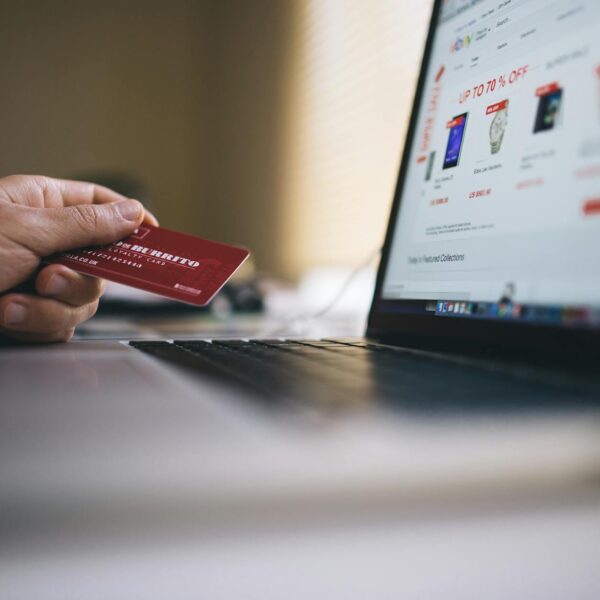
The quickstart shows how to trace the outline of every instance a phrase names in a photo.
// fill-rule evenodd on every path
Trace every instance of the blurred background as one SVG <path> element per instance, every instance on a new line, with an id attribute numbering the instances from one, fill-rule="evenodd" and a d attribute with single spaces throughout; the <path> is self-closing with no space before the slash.
<path id="1" fill-rule="evenodd" d="M 176 378 L 161 383 L 164 371 L 152 371 L 147 382 L 166 397 L 107 397 L 106 387 L 133 365 L 122 359 L 115 368 L 102 352 L 78 357 L 76 345 L 63 345 L 59 360 L 45 364 L 45 349 L 26 349 L 17 360 L 31 366 L 32 380 L 44 393 L 31 395 L 31 382 L 14 379 L 14 361 L 0 360 L 1 427 L 0 599 L 106 598 L 378 598 L 599 598 L 598 557 L 600 550 L 598 421 L 585 415 L 561 422 L 518 413 L 503 420 L 485 417 L 475 424 L 461 415 L 448 431 L 445 419 L 422 422 L 360 413 L 365 419 L 326 422 L 310 412 L 311 436 L 296 422 L 274 441 L 248 407 L 228 405 L 221 396 L 181 398 Z M 259 274 L 300 292 L 301 299 L 278 296 L 273 325 L 247 324 L 267 337 L 306 330 L 305 318 L 290 332 L 290 313 L 314 315 L 344 288 L 342 282 L 382 244 L 431 7 L 429 0 L 24 0 L 1 3 L 0 174 L 31 173 L 126 182 L 167 227 L 250 248 Z M 134 336 L 196 337 L 228 327 L 239 338 L 241 325 L 226 317 L 212 325 L 200 316 L 197 330 L 187 322 L 146 323 Z M 88 335 L 124 337 L 123 322 L 86 329 Z M 64 397 L 45 382 L 61 379 L 82 397 Z M 334 282 L 322 299 L 314 295 L 326 278 Z M 364 288 L 373 284 L 371 276 L 357 282 Z M 253 418 L 248 432 L 242 426 L 247 415 Z"/>
<path id="2" fill-rule="evenodd" d="M 381 244 L 394 186 L 431 4 L 422 0 L 241 0 L 139 0 L 121 1 L 28 0 L 3 4 L 0 22 L 0 51 L 2 58 L 0 174 L 35 173 L 64 177 L 129 178 L 150 201 L 163 226 L 249 247 L 259 271 L 292 283 L 316 265 L 355 266 Z"/>

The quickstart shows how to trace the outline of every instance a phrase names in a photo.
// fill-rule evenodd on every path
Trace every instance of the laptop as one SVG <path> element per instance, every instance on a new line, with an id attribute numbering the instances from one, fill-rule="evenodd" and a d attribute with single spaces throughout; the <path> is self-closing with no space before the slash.
<path id="1" fill-rule="evenodd" d="M 1 349 L 0 494 L 4 540 L 59 536 L 106 526 L 119 513 L 121 527 L 164 527 L 164 520 L 186 532 L 190 517 L 195 526 L 267 520 L 290 509 L 298 519 L 318 509 L 337 515 L 348 504 L 361 511 L 370 502 L 393 506 L 477 496 L 502 490 L 586 483 L 597 475 L 600 447 L 598 428 L 600 318 L 600 4 L 594 0 L 436 0 L 434 7 L 365 337 L 336 339 L 238 339 L 78 341 L 53 348 Z"/>
<path id="2" fill-rule="evenodd" d="M 596 2 L 536 1 L 448 1 L 435 3 L 365 338 L 338 340 L 240 340 L 132 342 L 134 348 L 208 376 L 221 377 L 276 403 L 283 398 L 319 404 L 318 397 L 339 405 L 380 401 L 420 407 L 495 404 L 499 406 L 537 399 L 544 404 L 556 396 L 538 388 L 514 390 L 502 367 L 528 367 L 534 380 L 540 378 L 533 365 L 552 359 L 562 369 L 574 361 L 580 366 L 600 349 L 600 266 L 595 256 L 600 232 L 600 46 L 597 41 L 600 24 L 600 5 Z M 464 389 L 461 372 L 468 356 L 488 357 L 480 383 Z M 433 362 L 419 351 L 441 351 Z"/>

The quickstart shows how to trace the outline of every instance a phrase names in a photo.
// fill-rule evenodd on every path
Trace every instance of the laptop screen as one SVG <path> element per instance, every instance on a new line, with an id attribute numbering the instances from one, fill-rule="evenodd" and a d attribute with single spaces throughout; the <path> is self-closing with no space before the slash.
<path id="1" fill-rule="evenodd" d="M 426 313 L 441 319 L 488 319 L 591 328 L 600 328 L 600 2 L 596 0 L 445 0 L 440 7 L 411 138 L 395 222 L 391 232 L 378 309 L 385 312 Z"/>

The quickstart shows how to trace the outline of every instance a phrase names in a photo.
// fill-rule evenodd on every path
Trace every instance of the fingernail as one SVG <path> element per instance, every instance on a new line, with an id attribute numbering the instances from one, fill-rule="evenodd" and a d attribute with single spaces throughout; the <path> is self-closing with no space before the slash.
<path id="1" fill-rule="evenodd" d="M 125 200 L 120 202 L 115 205 L 117 210 L 122 217 L 127 220 L 135 222 L 138 221 L 141 213 L 142 207 L 140 203 L 134 200 Z"/>
<path id="2" fill-rule="evenodd" d="M 27 314 L 27 310 L 22 304 L 14 303 L 15 302 L 8 304 L 4 312 L 4 321 L 5 325 L 16 325 L 22 323 L 26 320 Z"/>
<path id="3" fill-rule="evenodd" d="M 63 293 L 67 290 L 69 283 L 67 279 L 63 276 L 59 274 L 54 274 L 50 279 L 47 285 L 46 289 L 46 293 L 49 295 L 57 296 Z"/>
<path id="4" fill-rule="evenodd" d="M 147 209 L 145 209 L 145 220 L 146 222 L 150 221 L 150 224 L 154 224 L 154 225 L 158 226 L 159 222 L 155 215 Z"/>

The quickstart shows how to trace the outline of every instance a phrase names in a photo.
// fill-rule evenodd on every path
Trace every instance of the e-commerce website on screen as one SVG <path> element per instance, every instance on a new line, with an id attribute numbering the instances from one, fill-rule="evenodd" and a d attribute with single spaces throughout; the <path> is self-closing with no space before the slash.
<path id="1" fill-rule="evenodd" d="M 409 158 L 409 163 L 383 288 L 383 299 L 453 299 L 496 302 L 509 292 L 512 300 L 532 304 L 600 305 L 600 39 L 600 3 L 596 0 L 477 0 L 444 2 L 433 47 Z"/>

